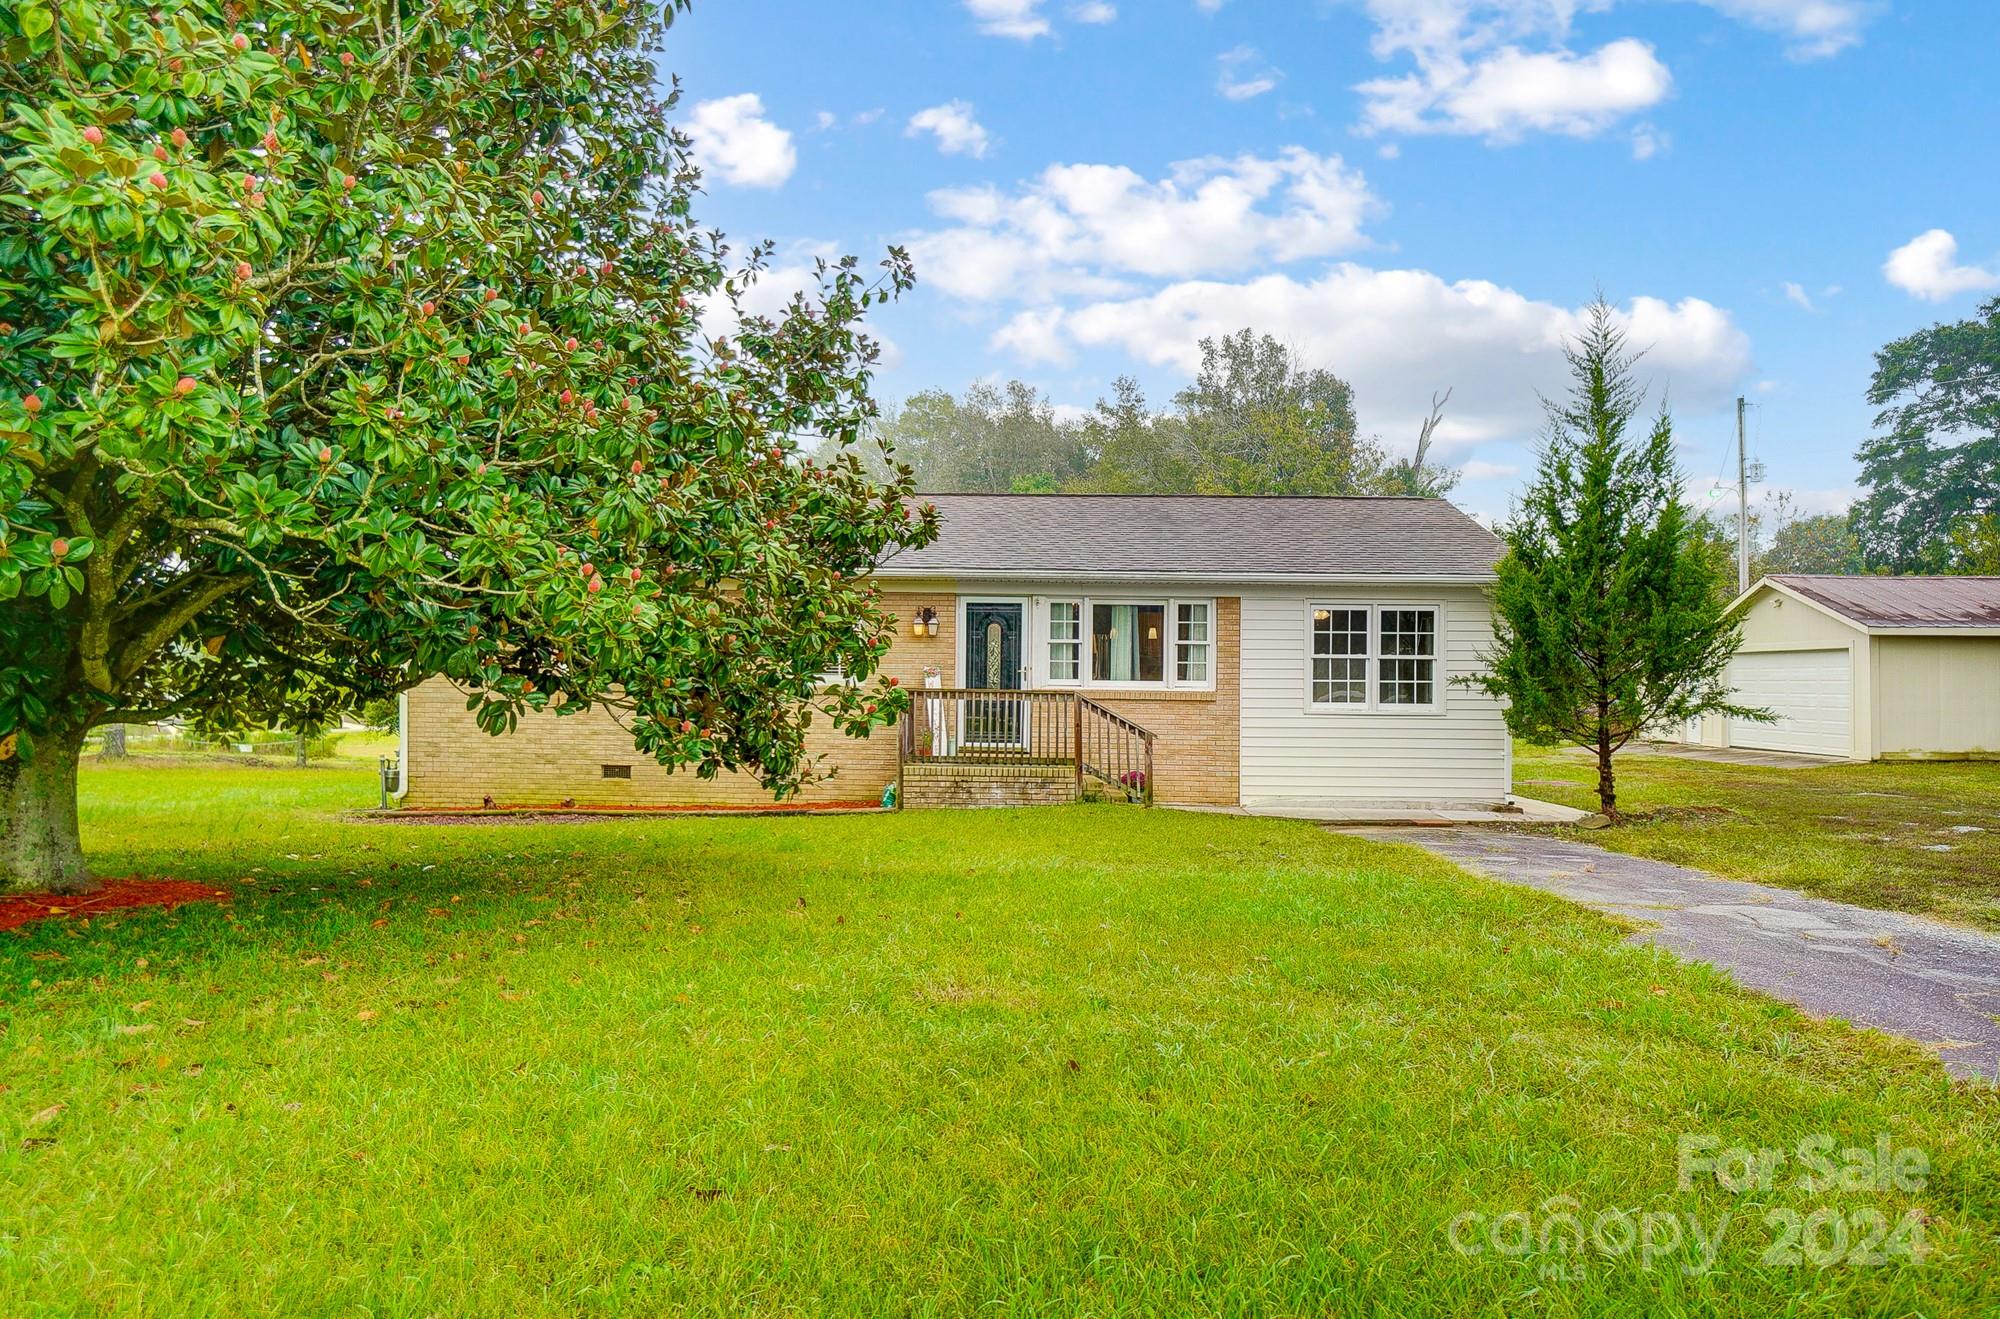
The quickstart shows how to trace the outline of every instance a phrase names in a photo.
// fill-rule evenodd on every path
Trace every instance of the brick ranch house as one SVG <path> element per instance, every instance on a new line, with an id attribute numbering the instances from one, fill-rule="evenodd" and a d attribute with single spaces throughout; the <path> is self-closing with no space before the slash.
<path id="1" fill-rule="evenodd" d="M 1496 700 L 1450 681 L 1473 672 L 1492 632 L 1486 592 L 1501 548 L 1492 534 L 1444 500 L 1393 498 L 938 495 L 939 538 L 881 565 L 882 604 L 900 624 L 882 669 L 917 691 L 903 725 L 854 740 L 826 727 L 809 736 L 836 772 L 803 793 L 803 803 L 875 801 L 892 782 L 912 807 L 1067 800 L 1092 787 L 1168 803 L 1261 806 L 1494 806 L 1510 794 L 1511 744 Z M 402 803 L 407 808 L 477 807 L 488 796 L 501 806 L 754 805 L 771 800 L 752 778 L 728 775 L 711 782 L 660 768 L 605 714 L 526 716 L 515 732 L 495 739 L 477 730 L 456 687 L 434 678 L 403 698 Z"/>

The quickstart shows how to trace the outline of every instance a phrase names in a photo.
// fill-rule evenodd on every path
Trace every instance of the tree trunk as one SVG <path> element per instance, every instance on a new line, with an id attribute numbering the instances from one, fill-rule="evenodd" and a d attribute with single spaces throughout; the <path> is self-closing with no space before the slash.
<path id="1" fill-rule="evenodd" d="M 1611 739 L 1608 731 L 1600 730 L 1597 748 L 1599 778 L 1598 789 L 1601 813 L 1612 821 L 1618 820 Z"/>
<path id="2" fill-rule="evenodd" d="M 0 763 L 0 889 L 44 890 L 61 894 L 80 894 L 97 887 L 86 868 L 80 843 L 77 808 L 77 779 L 83 739 L 83 729 L 36 737 L 30 761 L 17 757 Z"/>

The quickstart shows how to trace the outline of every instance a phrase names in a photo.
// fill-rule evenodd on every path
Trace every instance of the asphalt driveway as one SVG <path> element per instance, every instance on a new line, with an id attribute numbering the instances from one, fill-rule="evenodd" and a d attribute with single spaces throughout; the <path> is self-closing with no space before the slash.
<path id="1" fill-rule="evenodd" d="M 1543 890 L 1647 926 L 1632 938 L 1726 970 L 1740 983 L 1793 1003 L 1816 1016 L 1835 1017 L 1916 1040 L 1934 1049 L 1954 1075 L 2000 1081 L 2000 938 L 1912 916 L 1851 906 L 1551 837 L 1481 828 L 1394 828 L 1351 831 L 1379 840 L 1419 845 L 1486 876 Z"/>

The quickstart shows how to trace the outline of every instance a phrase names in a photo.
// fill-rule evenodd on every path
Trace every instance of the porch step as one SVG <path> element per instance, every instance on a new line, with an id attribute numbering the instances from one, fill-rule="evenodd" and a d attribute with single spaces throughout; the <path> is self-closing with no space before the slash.
<path id="1" fill-rule="evenodd" d="M 987 768 L 960 765 L 908 763 L 903 768 L 902 802 L 906 809 L 953 809 L 1064 804 L 1078 800 L 1074 771 L 1068 768 L 1006 767 L 1004 772 L 981 772 Z"/>

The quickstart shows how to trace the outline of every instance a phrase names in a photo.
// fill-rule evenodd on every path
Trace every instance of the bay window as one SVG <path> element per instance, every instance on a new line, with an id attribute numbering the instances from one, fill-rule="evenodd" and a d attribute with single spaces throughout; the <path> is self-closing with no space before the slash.
<path id="1" fill-rule="evenodd" d="M 1441 707 L 1439 664 L 1440 610 L 1435 606 L 1340 604 L 1313 605 L 1309 613 L 1309 707 L 1330 710 L 1435 710 Z"/>

